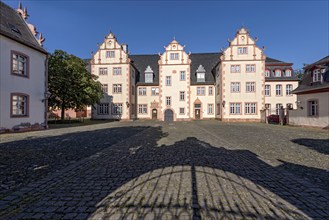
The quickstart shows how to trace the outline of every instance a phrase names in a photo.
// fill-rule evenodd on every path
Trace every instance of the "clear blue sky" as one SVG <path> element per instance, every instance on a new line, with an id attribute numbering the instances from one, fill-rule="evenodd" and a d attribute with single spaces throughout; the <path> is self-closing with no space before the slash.
<path id="1" fill-rule="evenodd" d="M 177 41 L 186 46 L 186 52 L 219 52 L 221 48 L 228 47 L 227 39 L 234 37 L 236 30 L 243 25 L 249 30 L 252 37 L 258 37 L 258 47 L 266 46 L 265 54 L 270 57 L 285 61 L 294 63 L 294 68 L 300 68 L 305 63 L 311 63 L 329 54 L 328 37 L 328 13 L 329 9 L 328 1 L 201 1 L 88 1 L 63 1 L 30 0 L 22 2 L 23 6 L 27 6 L 30 16 L 28 21 L 36 26 L 46 39 L 44 46 L 50 53 L 57 49 L 61 49 L 73 54 L 82 58 L 90 58 L 90 52 L 98 50 L 96 44 L 103 41 L 104 37 L 111 30 L 115 33 L 120 43 L 127 43 L 132 54 L 152 54 L 164 51 L 163 46 L 168 44 L 175 35 Z M 17 8 L 18 1 L 3 1 L 12 7 Z"/>

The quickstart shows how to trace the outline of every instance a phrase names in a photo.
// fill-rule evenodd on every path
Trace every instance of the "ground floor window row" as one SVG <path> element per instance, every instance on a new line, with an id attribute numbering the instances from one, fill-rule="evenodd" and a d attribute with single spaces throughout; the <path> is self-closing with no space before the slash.
<path id="1" fill-rule="evenodd" d="M 268 114 L 273 114 L 273 113 L 277 115 L 281 114 L 280 113 L 280 109 L 283 108 L 289 109 L 293 109 L 293 104 L 291 103 L 287 103 L 285 107 L 284 107 L 282 103 L 279 103 L 275 104 L 275 108 L 272 108 L 271 104 L 267 103 L 265 104 L 265 108 L 268 112 Z"/>
<path id="2" fill-rule="evenodd" d="M 138 107 L 138 114 L 142 114 L 143 115 L 148 114 L 148 105 L 146 104 L 139 104 Z M 207 104 L 207 114 L 214 114 L 214 104 Z M 184 107 L 180 107 L 179 110 L 179 114 L 183 115 L 184 113 L 185 115 L 185 109 Z M 194 107 L 196 109 L 201 109 L 201 104 L 195 104 Z M 169 96 L 168 98 L 170 98 Z"/>
<path id="3" fill-rule="evenodd" d="M 110 108 L 111 110 L 111 114 L 114 115 L 121 115 L 123 111 L 123 104 L 121 103 L 111 103 L 113 104 L 107 103 L 100 103 L 99 105 L 98 103 L 97 111 L 98 115 L 109 115 L 110 113 Z"/>
<path id="4" fill-rule="evenodd" d="M 256 115 L 257 113 L 257 103 L 249 102 L 251 103 L 247 102 L 249 103 L 244 103 L 244 114 L 248 114 L 248 115 L 252 114 Z M 230 114 L 242 114 L 242 103 L 230 103 L 229 107 L 230 109 Z"/>

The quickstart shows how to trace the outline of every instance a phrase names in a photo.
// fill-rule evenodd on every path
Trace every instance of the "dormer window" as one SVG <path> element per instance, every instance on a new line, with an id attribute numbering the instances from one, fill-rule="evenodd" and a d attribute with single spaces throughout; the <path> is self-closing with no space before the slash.
<path id="1" fill-rule="evenodd" d="M 270 77 L 270 70 L 266 69 L 265 72 L 265 77 Z"/>
<path id="2" fill-rule="evenodd" d="M 276 71 L 275 69 L 275 77 L 281 77 L 281 70 L 277 69 Z"/>
<path id="3" fill-rule="evenodd" d="M 146 70 L 145 71 L 145 83 L 153 83 L 153 79 L 154 73 L 150 66 L 147 66 Z"/>
<path id="4" fill-rule="evenodd" d="M 285 70 L 285 76 L 287 77 L 291 77 L 292 75 L 291 76 L 292 73 L 290 69 L 286 69 L 288 70 Z"/>
<path id="5" fill-rule="evenodd" d="M 206 72 L 203 66 L 201 65 L 200 65 L 197 70 L 196 72 L 197 74 L 197 82 L 205 82 L 205 72 Z"/>
<path id="6" fill-rule="evenodd" d="M 322 80 L 322 75 L 320 70 L 318 69 L 317 69 L 313 71 L 313 82 L 318 82 Z"/>

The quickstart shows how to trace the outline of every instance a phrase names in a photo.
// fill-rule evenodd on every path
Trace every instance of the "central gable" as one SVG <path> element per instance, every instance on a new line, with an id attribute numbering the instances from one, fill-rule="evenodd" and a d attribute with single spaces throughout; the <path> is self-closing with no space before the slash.
<path id="1" fill-rule="evenodd" d="M 184 46 L 180 45 L 175 39 L 166 47 L 163 48 L 165 48 L 165 52 L 161 55 L 159 54 L 160 56 L 159 65 L 189 65 L 190 63 L 189 55 L 184 51 Z"/>

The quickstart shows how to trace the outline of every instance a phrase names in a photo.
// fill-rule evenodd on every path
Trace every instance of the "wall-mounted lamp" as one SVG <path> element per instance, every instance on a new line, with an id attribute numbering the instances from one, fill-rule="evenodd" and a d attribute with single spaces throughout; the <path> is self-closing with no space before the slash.
<path id="1" fill-rule="evenodd" d="M 226 101 L 224 99 L 222 102 L 222 106 L 225 107 Z"/>
<path id="2" fill-rule="evenodd" d="M 47 90 L 44 94 L 44 99 L 42 99 L 42 102 L 45 102 L 45 100 L 49 99 L 51 95 L 51 93 Z"/>
<path id="3" fill-rule="evenodd" d="M 301 105 L 301 101 L 297 100 L 296 102 L 297 108 L 303 109 L 303 107 Z"/>
<path id="4" fill-rule="evenodd" d="M 127 100 L 126 103 L 127 108 L 131 107 L 130 106 L 129 102 Z"/>

